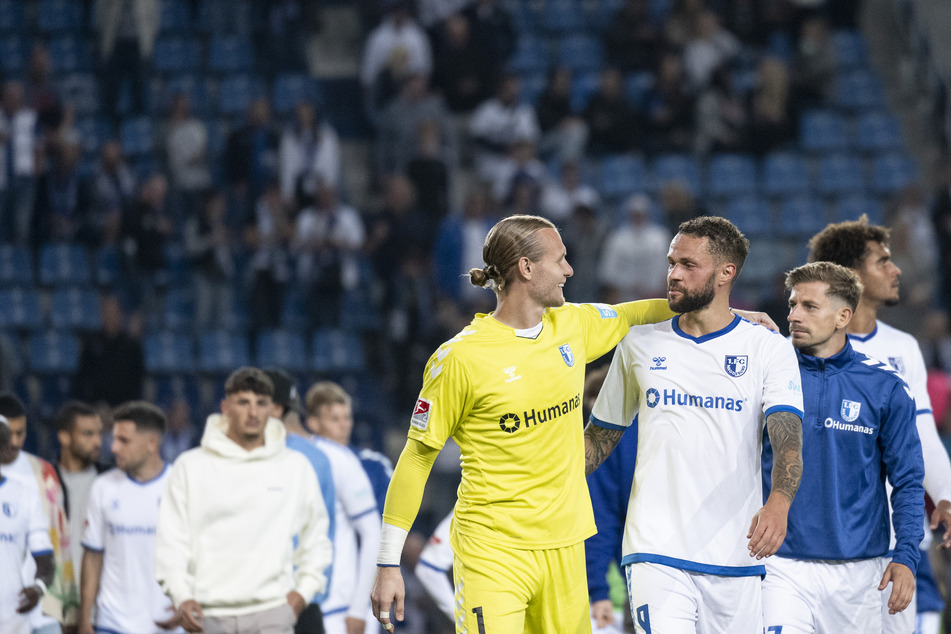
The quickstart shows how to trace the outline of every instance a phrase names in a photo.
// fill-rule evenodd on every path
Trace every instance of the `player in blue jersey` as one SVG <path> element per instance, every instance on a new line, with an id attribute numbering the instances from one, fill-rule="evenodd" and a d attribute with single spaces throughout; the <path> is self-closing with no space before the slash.
<path id="1" fill-rule="evenodd" d="M 915 402 L 907 385 L 891 367 L 852 349 L 846 331 L 862 293 L 857 274 L 831 262 L 816 262 L 799 267 L 787 274 L 786 287 L 791 290 L 789 320 L 792 343 L 797 350 L 805 405 L 803 429 L 803 475 L 799 490 L 789 512 L 786 539 L 774 557 L 766 562 L 767 573 L 763 586 L 764 622 L 767 631 L 788 634 L 832 634 L 881 632 L 882 625 L 881 593 L 891 583 L 887 604 L 891 614 L 907 609 L 913 597 L 924 518 L 923 462 L 915 424 Z M 891 496 L 896 540 L 893 556 L 889 557 L 889 515 L 885 476 L 894 485 Z M 766 438 L 763 455 L 764 496 L 771 490 L 772 448 Z"/>

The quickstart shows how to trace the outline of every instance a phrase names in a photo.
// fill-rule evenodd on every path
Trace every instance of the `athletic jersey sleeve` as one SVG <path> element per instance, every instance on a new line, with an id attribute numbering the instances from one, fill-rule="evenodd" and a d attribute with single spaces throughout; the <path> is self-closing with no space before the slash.
<path id="1" fill-rule="evenodd" d="M 896 382 L 888 393 L 884 395 L 884 419 L 881 426 L 880 437 L 882 456 L 888 478 L 893 486 L 891 497 L 893 510 L 892 521 L 895 531 L 896 544 L 892 560 L 906 565 L 916 573 L 920 554 L 919 545 L 924 535 L 924 489 L 922 485 L 925 470 L 916 427 L 910 424 L 915 415 L 915 402 L 904 383 Z"/>
<path id="2" fill-rule="evenodd" d="M 43 509 L 38 496 L 31 495 L 25 497 L 29 504 L 29 525 L 27 539 L 27 548 L 34 557 L 46 554 L 53 554 L 54 551 L 52 542 L 50 538 L 50 529 L 49 520 Z"/>
<path id="3" fill-rule="evenodd" d="M 438 454 L 438 449 L 435 449 L 409 438 L 397 462 L 387 493 L 383 513 L 383 522 L 409 531 L 417 515 L 427 479 Z"/>
<path id="4" fill-rule="evenodd" d="M 916 404 L 916 425 L 921 445 L 925 471 L 924 480 L 925 491 L 936 503 L 941 500 L 951 500 L 951 460 L 938 434 L 927 387 L 927 372 L 924 360 L 917 343 L 913 341 L 909 347 L 911 354 L 907 361 L 906 373 L 903 377 L 911 388 Z"/>
<path id="5" fill-rule="evenodd" d="M 420 556 L 415 571 L 417 577 L 424 588 L 432 598 L 438 608 L 451 619 L 454 619 L 454 594 L 453 587 L 449 580 L 448 573 L 453 563 L 453 554 L 449 541 L 450 526 L 452 518 L 451 513 L 440 522 Z"/>
<path id="6" fill-rule="evenodd" d="M 627 321 L 628 327 L 633 326 L 660 322 L 674 317 L 677 313 L 671 310 L 666 299 L 651 299 L 647 300 L 641 300 L 623 303 L 612 307 Z"/>
<path id="7" fill-rule="evenodd" d="M 357 456 L 348 452 L 348 458 L 353 458 L 349 462 L 346 477 L 335 478 L 335 484 L 340 501 L 348 518 L 353 521 L 365 515 L 378 513 L 376 501 L 370 481 Z"/>
<path id="8" fill-rule="evenodd" d="M 763 410 L 766 416 L 777 412 L 784 411 L 794 413 L 801 419 L 803 418 L 803 399 L 799 366 L 795 351 L 790 342 L 778 334 L 771 333 L 768 337 L 767 357 L 765 365 L 765 376 L 763 384 Z"/>
<path id="9" fill-rule="evenodd" d="M 411 418 L 408 437 L 437 450 L 441 449 L 447 440 L 455 431 L 460 423 L 466 419 L 473 406 L 474 396 L 471 382 L 464 362 L 444 344 L 430 358 L 424 371 L 423 384 Z"/>
<path id="10" fill-rule="evenodd" d="M 90 490 L 84 529 L 82 535 L 75 537 L 81 539 L 81 543 L 84 548 L 98 552 L 103 552 L 105 541 L 103 531 L 104 527 L 102 497 L 103 486 L 101 477 L 97 477 Z"/>
<path id="11" fill-rule="evenodd" d="M 633 370 L 629 367 L 631 352 L 626 342 L 636 334 L 630 332 L 618 345 L 591 415 L 591 422 L 596 425 L 610 429 L 624 429 L 630 426 L 636 414 L 639 403 L 639 386 Z"/>
<path id="12" fill-rule="evenodd" d="M 641 300 L 616 305 L 596 304 L 584 304 L 574 305 L 583 325 L 587 355 L 587 362 L 593 361 L 610 351 L 627 333 L 631 326 L 663 321 L 676 315 L 667 306 L 666 300 Z"/>

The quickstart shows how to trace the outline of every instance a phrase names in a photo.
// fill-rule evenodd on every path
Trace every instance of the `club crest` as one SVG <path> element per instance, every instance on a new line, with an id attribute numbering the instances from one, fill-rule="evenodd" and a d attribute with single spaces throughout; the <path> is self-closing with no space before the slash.
<path id="1" fill-rule="evenodd" d="M 843 399 L 841 406 L 840 414 L 844 421 L 849 422 L 853 422 L 859 417 L 862 403 Z"/>
<path id="2" fill-rule="evenodd" d="M 726 355 L 724 365 L 726 372 L 733 377 L 739 377 L 745 374 L 748 368 L 748 355 Z"/>
<path id="3" fill-rule="evenodd" d="M 888 357 L 888 361 L 891 366 L 900 374 L 905 375 L 905 368 L 903 360 L 901 357 Z"/>
<path id="4" fill-rule="evenodd" d="M 564 361 L 568 367 L 573 367 L 575 359 L 572 351 L 569 344 L 564 344 L 559 347 L 559 351 Z"/>
<path id="5" fill-rule="evenodd" d="M 2 511 L 5 516 L 9 518 L 13 518 L 17 515 L 18 509 L 18 505 L 12 502 L 4 502 L 2 505 Z"/>

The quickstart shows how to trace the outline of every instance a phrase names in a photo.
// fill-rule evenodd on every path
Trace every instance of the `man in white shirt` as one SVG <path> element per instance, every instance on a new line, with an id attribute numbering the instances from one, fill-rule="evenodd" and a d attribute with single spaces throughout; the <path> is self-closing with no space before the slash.
<path id="1" fill-rule="evenodd" d="M 879 309 L 899 303 L 900 270 L 892 261 L 889 246 L 889 230 L 885 227 L 869 224 L 867 215 L 855 220 L 830 225 L 809 240 L 809 262 L 830 261 L 851 269 L 857 273 L 863 285 L 863 292 L 853 318 L 848 327 L 849 340 L 854 349 L 889 364 L 901 374 L 912 391 L 916 404 L 916 423 L 925 466 L 924 489 L 936 504 L 929 527 L 934 531 L 943 523 L 945 530 L 940 548 L 951 548 L 951 461 L 938 435 L 926 383 L 926 368 L 920 348 L 912 335 L 891 327 L 877 318 Z M 916 617 L 915 601 L 903 612 L 891 615 L 887 605 L 888 592 L 883 595 L 883 633 L 888 634 L 908 633 L 914 630 Z"/>
<path id="2" fill-rule="evenodd" d="M 155 633 L 176 627 L 178 620 L 171 602 L 163 593 L 155 578 L 155 537 L 159 508 L 169 471 L 159 452 L 166 424 L 165 415 L 158 407 L 143 401 L 133 401 L 119 406 L 113 413 L 114 422 L 112 448 L 117 467 L 97 477 L 92 486 L 81 543 L 84 550 L 80 582 L 81 608 L 79 634 L 94 633 L 92 613 L 96 606 L 95 629 L 102 631 Z"/>
<path id="3" fill-rule="evenodd" d="M 539 126 L 534 108 L 530 105 L 520 103 L 521 81 L 517 75 L 507 75 L 500 80 L 495 96 L 480 104 L 473 113 L 469 126 L 469 133 L 477 148 L 476 157 L 479 178 L 484 181 L 495 182 L 503 176 L 510 148 L 517 141 L 535 144 L 539 136 Z"/>
<path id="4" fill-rule="evenodd" d="M 357 454 L 347 446 L 353 422 L 350 396 L 338 385 L 331 382 L 318 382 L 308 390 L 305 401 L 306 425 L 311 432 L 317 435 L 316 444 L 330 460 L 336 492 L 334 551 L 334 571 L 331 581 L 329 594 L 321 605 L 327 634 L 351 634 L 378 631 L 378 625 L 370 610 L 370 590 L 376 570 L 376 555 L 379 545 L 381 526 L 381 518 L 372 486 Z"/>
<path id="5" fill-rule="evenodd" d="M 0 473 L 0 632 L 7 634 L 28 634 L 32 631 L 30 613 L 39 603 L 48 586 L 52 584 L 55 568 L 53 547 L 49 535 L 49 521 L 43 512 L 39 497 L 30 489 Z M 0 415 L 0 456 L 10 452 L 12 432 L 8 420 Z M 29 554 L 36 563 L 36 572 L 32 586 L 24 587 L 21 572 L 22 562 Z"/>
<path id="6" fill-rule="evenodd" d="M 627 215 L 625 222 L 611 231 L 606 239 L 599 267 L 599 280 L 606 303 L 616 303 L 659 296 L 664 293 L 666 270 L 664 259 L 670 240 L 670 232 L 663 226 L 650 219 L 651 201 L 646 194 L 634 194 L 623 204 Z"/>
<path id="7" fill-rule="evenodd" d="M 156 544 L 156 578 L 175 606 L 185 630 L 210 634 L 238 631 L 263 631 L 290 634 L 307 603 L 327 585 L 324 572 L 331 562 L 332 546 L 327 536 L 329 522 L 313 468 L 303 455 L 286 447 L 286 433 L 282 423 L 270 417 L 274 385 L 263 370 L 242 366 L 227 378 L 220 414 L 214 414 L 207 420 L 201 447 L 183 453 L 174 464 L 160 505 Z"/>
<path id="8" fill-rule="evenodd" d="M 7 239 L 23 244 L 29 240 L 36 186 L 36 164 L 35 153 L 37 142 L 37 113 L 24 105 L 24 87 L 21 81 L 8 81 L 3 86 L 0 98 L 0 224 L 9 232 Z"/>

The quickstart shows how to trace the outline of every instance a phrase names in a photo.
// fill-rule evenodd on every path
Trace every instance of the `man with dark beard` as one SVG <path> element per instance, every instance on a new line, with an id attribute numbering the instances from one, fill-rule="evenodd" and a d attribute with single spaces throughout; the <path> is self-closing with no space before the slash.
<path id="1" fill-rule="evenodd" d="M 775 553 L 785 539 L 787 515 L 802 476 L 802 396 L 797 358 L 789 341 L 732 313 L 729 304 L 730 291 L 748 253 L 749 242 L 731 222 L 719 217 L 702 217 L 683 222 L 668 251 L 667 300 L 671 310 L 681 314 L 658 324 L 632 327 L 618 347 L 585 432 L 587 473 L 592 472 L 608 455 L 634 420 L 638 421 L 637 456 L 622 549 L 629 596 L 637 631 L 725 632 L 762 633 L 761 577 L 765 571 L 762 559 Z M 774 450 L 771 493 L 763 504 L 761 473 L 764 418 Z"/>

